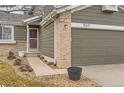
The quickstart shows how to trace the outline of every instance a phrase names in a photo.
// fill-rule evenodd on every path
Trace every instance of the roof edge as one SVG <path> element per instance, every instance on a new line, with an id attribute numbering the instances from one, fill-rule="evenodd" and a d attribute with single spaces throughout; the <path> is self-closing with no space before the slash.
<path id="1" fill-rule="evenodd" d="M 36 16 L 23 20 L 24 23 L 31 23 L 35 21 L 36 21 L 42 17 L 42 15 L 38 15 L 40 16 Z"/>
<path id="2" fill-rule="evenodd" d="M 55 9 L 48 14 L 39 24 L 42 25 L 44 24 L 56 15 L 66 11 L 71 10 L 71 13 L 78 11 L 82 9 L 85 9 L 94 5 L 70 5 L 72 6 L 63 7 L 65 8 Z"/>

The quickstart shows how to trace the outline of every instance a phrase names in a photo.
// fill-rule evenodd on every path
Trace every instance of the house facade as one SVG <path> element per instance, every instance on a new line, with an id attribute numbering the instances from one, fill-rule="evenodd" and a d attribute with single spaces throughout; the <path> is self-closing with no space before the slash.
<path id="1" fill-rule="evenodd" d="M 26 39 L 27 41 L 26 32 L 27 34 L 26 28 L 22 20 L 25 19 L 32 17 L 28 15 L 11 14 L 10 14 L 2 12 L 0 12 L 0 55 L 7 55 L 10 50 L 16 53 L 17 55 L 17 51 L 26 51 Z"/>
<path id="2" fill-rule="evenodd" d="M 71 6 L 66 5 L 68 6 L 63 6 L 55 8 L 55 6 L 46 6 L 42 7 L 43 11 L 40 15 L 36 15 L 32 17 L 25 18 L 23 21 L 23 26 L 19 25 L 19 27 L 14 26 L 14 28 L 9 25 L 8 28 L 14 29 L 11 33 L 12 37 L 11 37 L 7 34 L 7 39 L 11 38 L 12 40 L 8 42 L 3 40 L 1 42 L 0 48 L 3 53 L 8 52 L 10 50 L 17 52 L 20 51 L 24 51 L 28 54 L 29 53 L 39 53 L 44 56 L 44 57 L 48 62 L 52 62 L 58 66 L 60 68 L 66 68 L 72 66 L 80 66 L 93 65 L 114 64 L 123 63 L 124 61 L 124 20 L 124 10 L 123 6 L 108 5 L 104 6 L 100 5 L 83 5 Z M 3 33 L 5 32 L 9 31 L 9 29 L 4 31 L 4 29 L 8 26 L 1 25 Z M 2 33 L 2 38 L 6 38 Z M 14 34 L 14 39 L 12 34 L 12 33 Z M 22 42 L 23 40 L 23 43 L 19 43 L 20 41 Z"/>

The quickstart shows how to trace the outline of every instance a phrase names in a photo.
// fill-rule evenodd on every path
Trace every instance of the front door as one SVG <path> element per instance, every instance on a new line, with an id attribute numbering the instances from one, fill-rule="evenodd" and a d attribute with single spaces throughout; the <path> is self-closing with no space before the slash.
<path id="1" fill-rule="evenodd" d="M 38 50 L 38 30 L 35 28 L 30 28 L 29 31 L 29 44 L 30 50 Z"/>

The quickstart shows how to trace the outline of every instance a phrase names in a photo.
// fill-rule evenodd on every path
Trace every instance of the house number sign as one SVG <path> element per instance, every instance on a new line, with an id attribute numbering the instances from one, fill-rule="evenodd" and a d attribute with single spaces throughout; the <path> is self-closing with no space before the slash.
<path id="1" fill-rule="evenodd" d="M 90 27 L 90 24 L 83 24 L 83 27 Z"/>

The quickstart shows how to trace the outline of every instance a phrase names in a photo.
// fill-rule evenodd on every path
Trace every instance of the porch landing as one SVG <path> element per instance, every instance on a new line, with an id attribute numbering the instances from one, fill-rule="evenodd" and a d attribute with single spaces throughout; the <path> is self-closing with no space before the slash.
<path id="1" fill-rule="evenodd" d="M 36 76 L 39 77 L 37 76 L 51 75 L 59 74 L 63 74 L 67 73 L 66 69 L 53 69 L 51 68 L 40 60 L 38 57 L 27 57 L 27 59 L 30 65 L 33 69 Z"/>

